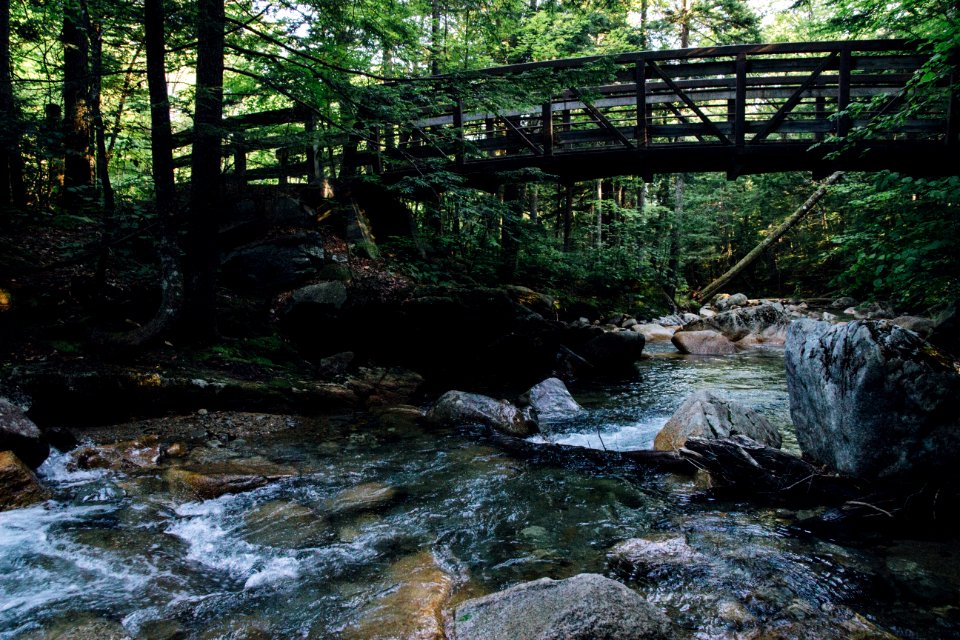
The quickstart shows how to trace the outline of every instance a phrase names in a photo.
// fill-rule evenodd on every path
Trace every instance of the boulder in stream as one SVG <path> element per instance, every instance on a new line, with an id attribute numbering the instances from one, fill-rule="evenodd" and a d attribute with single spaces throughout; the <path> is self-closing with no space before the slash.
<path id="1" fill-rule="evenodd" d="M 735 342 L 751 334 L 758 334 L 766 331 L 770 334 L 768 330 L 772 327 L 783 330 L 789 324 L 790 319 L 783 305 L 779 303 L 769 303 L 756 306 L 732 309 L 719 313 L 713 317 L 705 318 L 684 325 L 682 332 L 709 330 L 717 331 L 725 336 L 730 341 Z"/>
<path id="2" fill-rule="evenodd" d="M 956 411 L 960 388 L 960 375 L 946 356 L 911 332 L 885 321 L 855 321 L 843 326 L 801 319 L 790 326 L 786 350 L 786 371 L 791 413 L 800 447 L 808 458 L 843 474 L 870 479 L 942 476 L 956 476 L 960 449 L 960 414 Z"/>
<path id="3" fill-rule="evenodd" d="M 497 400 L 483 395 L 458 391 L 448 391 L 440 397 L 426 415 L 427 422 L 438 425 L 451 426 L 474 423 L 484 425 L 511 436 L 525 437 L 538 432 L 537 422 L 535 417 L 504 400 Z"/>
<path id="4" fill-rule="evenodd" d="M 206 500 L 216 498 L 226 494 L 239 493 L 249 491 L 289 476 L 295 475 L 295 471 L 291 468 L 259 460 L 246 460 L 234 462 L 213 462 L 200 465 L 170 468 L 166 471 L 165 476 L 172 493 L 182 498 L 196 500 Z"/>
<path id="5" fill-rule="evenodd" d="M 721 333 L 711 330 L 699 330 L 697 331 L 679 331 L 673 335 L 672 342 L 681 353 L 696 355 L 726 355 L 736 353 L 736 346 Z"/>
<path id="6" fill-rule="evenodd" d="M 417 640 L 444 640 L 442 609 L 451 596 L 454 582 L 453 577 L 442 568 L 430 552 L 423 551 L 400 559 L 389 568 L 385 581 L 387 589 L 384 597 L 379 599 L 362 614 L 358 622 L 345 630 L 343 637 L 347 640 L 360 640 L 398 638 Z"/>
<path id="7" fill-rule="evenodd" d="M 691 547 L 683 535 L 666 535 L 653 537 L 628 539 L 616 545 L 608 552 L 608 563 L 621 575 L 632 578 L 651 573 L 655 573 L 665 568 L 674 567 L 683 567 L 702 563 L 706 560 L 705 556 Z"/>
<path id="8" fill-rule="evenodd" d="M 7 399 L 0 397 L 0 451 L 12 451 L 25 464 L 33 469 L 39 467 L 49 454 L 49 446 L 39 429 L 24 413 L 21 408 Z"/>
<path id="9" fill-rule="evenodd" d="M 635 592 L 618 582 L 597 574 L 580 574 L 565 580 L 542 579 L 518 585 L 497 593 L 464 602 L 454 610 L 448 633 L 449 640 L 648 640 L 673 637 L 667 617 Z"/>
<path id="10" fill-rule="evenodd" d="M 701 390 L 687 397 L 655 437 L 654 448 L 660 451 L 668 451 L 681 449 L 689 437 L 710 438 L 726 438 L 736 434 L 744 435 L 762 444 L 776 448 L 780 448 L 782 441 L 780 433 L 766 418 L 749 408 L 720 397 L 708 390 Z"/>
<path id="11" fill-rule="evenodd" d="M 586 342 L 576 351 L 599 371 L 606 372 L 624 371 L 632 367 L 635 362 L 640 359 L 646 341 L 642 334 L 632 331 L 608 331 L 600 334 Z"/>
<path id="12" fill-rule="evenodd" d="M 15 454 L 9 451 L 1 451 L 0 456 L 0 511 L 24 507 L 47 499 L 50 494 L 41 486 L 32 472 Z"/>
<path id="13" fill-rule="evenodd" d="M 643 335 L 647 342 L 669 341 L 673 337 L 675 330 L 656 323 L 645 323 L 633 325 L 630 329 Z"/>
<path id="14" fill-rule="evenodd" d="M 549 378 L 534 386 L 521 396 L 518 403 L 521 406 L 528 406 L 533 409 L 540 420 L 553 420 L 567 418 L 581 412 L 582 408 L 571 395 L 563 381 L 558 378 Z"/>

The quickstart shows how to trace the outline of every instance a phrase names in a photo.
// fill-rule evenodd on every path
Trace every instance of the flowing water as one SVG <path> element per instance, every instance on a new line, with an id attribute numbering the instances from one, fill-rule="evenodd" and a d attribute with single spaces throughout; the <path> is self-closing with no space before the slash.
<path id="1" fill-rule="evenodd" d="M 374 431 L 360 427 L 360 419 L 314 420 L 257 442 L 240 440 L 205 442 L 201 458 L 235 460 L 256 456 L 297 469 L 297 475 L 249 492 L 203 501 L 186 501 L 167 490 L 162 469 L 131 475 L 106 471 L 71 471 L 65 455 L 55 454 L 39 471 L 55 497 L 44 504 L 0 514 L 0 638 L 111 637 L 95 625 L 109 625 L 135 638 L 289 638 L 390 637 L 411 620 L 424 599 L 403 589 L 415 576 L 429 575 L 435 587 L 446 579 L 454 601 L 495 591 L 523 581 L 595 571 L 622 580 L 671 615 L 681 638 L 817 638 L 882 637 L 876 624 L 904 638 L 960 638 L 956 549 L 949 544 L 930 542 L 843 543 L 815 538 L 795 526 L 795 512 L 699 499 L 693 480 L 661 473 L 513 458 L 469 429 L 439 431 L 411 427 Z M 796 448 L 790 427 L 782 352 L 762 349 L 727 357 L 701 358 L 676 355 L 654 345 L 634 379 L 573 388 L 587 412 L 574 420 L 548 425 L 546 439 L 583 446 L 628 449 L 649 447 L 658 429 L 689 392 L 710 388 L 762 412 L 785 432 L 785 448 Z M 678 536 L 690 546 L 687 562 L 653 566 L 626 575 L 614 573 L 605 558 L 609 549 L 624 538 Z M 100 632 L 70 635 L 85 625 Z"/>

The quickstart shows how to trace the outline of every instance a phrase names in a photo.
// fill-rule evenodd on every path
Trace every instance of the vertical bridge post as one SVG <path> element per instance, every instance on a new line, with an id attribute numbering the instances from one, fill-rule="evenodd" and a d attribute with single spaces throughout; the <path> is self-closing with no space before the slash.
<path id="1" fill-rule="evenodd" d="M 453 120 L 453 124 L 457 138 L 455 154 L 456 162 L 457 166 L 462 166 L 466 163 L 465 154 L 465 136 L 463 122 L 463 99 L 458 99 L 454 107 Z"/>
<path id="2" fill-rule="evenodd" d="M 850 45 L 845 44 L 841 46 L 840 52 L 838 86 L 838 100 L 837 110 L 840 114 L 849 107 L 851 91 L 850 90 L 851 78 L 852 58 Z M 848 115 L 838 116 L 836 127 L 838 137 L 844 137 L 848 134 L 850 127 L 850 119 Z"/>
<path id="3" fill-rule="evenodd" d="M 635 137 L 639 148 L 647 148 L 649 141 L 647 118 L 646 91 L 646 59 L 641 56 L 636 59 L 635 68 L 636 98 L 637 112 L 637 124 Z"/>
<path id="4" fill-rule="evenodd" d="M 552 106 L 552 102 L 549 100 L 542 105 L 542 113 L 541 117 L 542 127 L 542 145 L 544 156 L 552 156 L 554 153 L 553 111 Z"/>
<path id="5" fill-rule="evenodd" d="M 745 117 L 747 90 L 747 81 L 746 79 L 747 67 L 746 53 L 739 53 L 736 58 L 735 108 L 734 121 L 734 137 L 735 145 L 738 149 L 745 147 Z"/>

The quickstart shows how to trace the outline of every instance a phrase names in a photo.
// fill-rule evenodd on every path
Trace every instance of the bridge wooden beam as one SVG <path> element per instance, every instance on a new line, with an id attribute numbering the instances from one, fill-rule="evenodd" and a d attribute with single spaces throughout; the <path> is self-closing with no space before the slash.
<path id="1" fill-rule="evenodd" d="M 766 137 L 780 126 L 789 114 L 801 101 L 804 93 L 812 87 L 823 71 L 829 68 L 837 59 L 837 53 L 831 53 L 805 80 L 798 88 L 777 111 L 760 131 L 751 139 L 751 144 L 762 142 Z M 848 59 L 847 76 L 847 93 L 846 98 L 849 103 L 849 61 Z M 841 73 L 841 85 L 842 83 L 842 71 Z"/>
<path id="2" fill-rule="evenodd" d="M 852 53 L 849 45 L 843 45 L 840 51 L 840 57 L 838 87 L 838 113 L 842 113 L 849 107 L 850 101 L 850 86 L 852 63 Z M 849 116 L 844 114 L 838 117 L 837 124 L 837 136 L 844 137 L 848 134 L 850 126 L 850 120 Z"/>
<path id="3" fill-rule="evenodd" d="M 664 73 L 656 63 L 650 61 L 649 66 L 661 79 L 703 122 L 712 135 L 716 136 L 723 144 L 728 145 L 732 144 L 728 137 L 722 132 L 715 125 L 703 112 L 689 96 L 670 78 Z"/>
<path id="4" fill-rule="evenodd" d="M 532 141 L 531 141 L 527 135 L 506 116 L 497 116 L 504 122 L 508 129 L 518 137 L 523 143 L 527 147 L 536 155 L 540 156 L 545 154 L 542 149 Z"/>
<path id="5" fill-rule="evenodd" d="M 543 148 L 545 156 L 552 156 L 554 153 L 554 139 L 553 116 L 552 103 L 548 101 L 542 105 L 541 114 L 541 131 Z"/>
<path id="6" fill-rule="evenodd" d="M 600 112 L 597 108 L 586 99 L 578 89 L 572 87 L 571 91 L 578 100 L 583 103 L 584 107 L 599 123 L 601 127 L 613 134 L 615 138 L 628 149 L 634 149 L 635 145 L 614 125 L 610 121 L 607 117 Z"/>

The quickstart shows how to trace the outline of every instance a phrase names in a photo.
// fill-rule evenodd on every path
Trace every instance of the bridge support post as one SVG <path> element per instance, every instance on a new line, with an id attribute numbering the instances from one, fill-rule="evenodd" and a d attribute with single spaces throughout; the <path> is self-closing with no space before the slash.
<path id="1" fill-rule="evenodd" d="M 453 125 L 456 131 L 457 139 L 455 154 L 455 159 L 457 166 L 462 166 L 466 163 L 465 152 L 465 137 L 463 121 L 463 103 L 462 99 L 458 99 L 454 107 L 453 118 Z"/>
<path id="2" fill-rule="evenodd" d="M 843 45 L 840 51 L 838 89 L 838 103 L 837 107 L 838 113 L 844 111 L 849 107 L 850 99 L 852 56 L 850 47 L 847 45 Z M 850 126 L 850 118 L 846 114 L 838 117 L 836 127 L 837 137 L 844 137 L 848 134 Z"/>
<path id="3" fill-rule="evenodd" d="M 640 148 L 647 148 L 649 140 L 648 133 L 646 95 L 646 61 L 644 57 L 638 57 L 635 64 L 636 99 L 637 109 L 637 118 L 636 137 L 637 143 Z"/>
<path id="4" fill-rule="evenodd" d="M 542 145 L 544 156 L 554 156 L 554 141 L 553 118 L 552 102 L 549 101 L 543 104 L 542 109 L 541 121 L 542 125 Z"/>
<path id="5" fill-rule="evenodd" d="M 247 171 L 245 140 L 243 134 L 238 132 L 233 135 L 234 157 L 234 174 L 236 186 L 238 193 L 242 193 L 246 185 L 246 169 Z"/>

